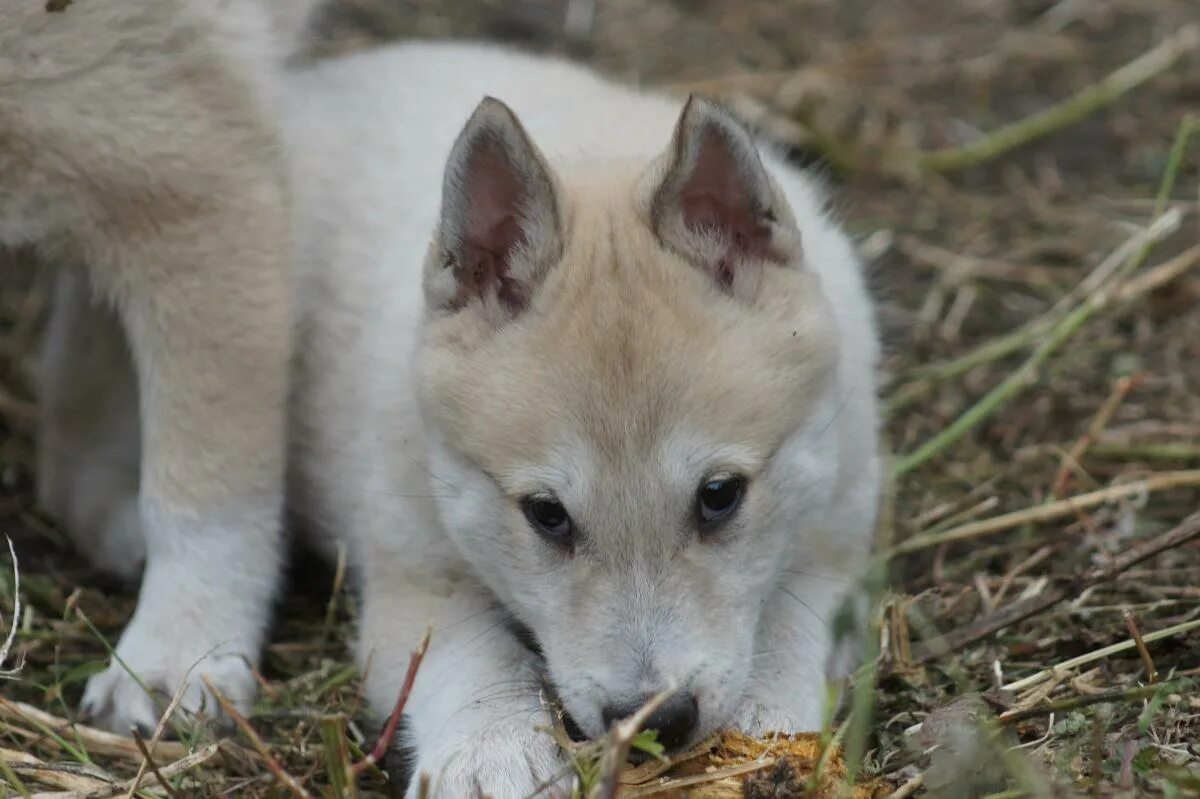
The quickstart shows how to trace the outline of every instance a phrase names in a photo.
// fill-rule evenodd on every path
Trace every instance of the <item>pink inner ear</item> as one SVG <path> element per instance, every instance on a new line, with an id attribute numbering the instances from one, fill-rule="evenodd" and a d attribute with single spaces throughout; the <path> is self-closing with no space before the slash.
<path id="1" fill-rule="evenodd" d="M 518 282 L 511 278 L 509 258 L 512 249 L 525 239 L 518 219 L 522 193 L 521 182 L 504 156 L 492 150 L 484 150 L 472 156 L 467 170 L 465 236 L 462 255 L 456 269 L 458 292 L 455 305 L 463 306 L 472 298 L 485 299 L 493 295 L 511 311 L 519 310 L 527 301 Z"/>
<path id="2" fill-rule="evenodd" d="M 517 218 L 522 198 L 522 186 L 510 163 L 501 155 L 491 150 L 484 150 L 471 157 L 468 171 L 466 237 L 469 245 L 502 255 L 518 243 L 523 238 Z"/>
<path id="3" fill-rule="evenodd" d="M 730 142 L 721 134 L 710 131 L 702 135 L 694 166 L 680 189 L 679 202 L 685 225 L 692 231 L 712 230 L 728 239 L 730 256 L 763 258 L 769 253 L 770 229 L 757 214 L 751 188 L 732 151 Z"/>

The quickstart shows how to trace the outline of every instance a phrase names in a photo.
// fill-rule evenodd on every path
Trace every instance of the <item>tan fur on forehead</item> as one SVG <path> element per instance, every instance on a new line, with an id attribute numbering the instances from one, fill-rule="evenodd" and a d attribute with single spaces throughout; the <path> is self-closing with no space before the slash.
<path id="1" fill-rule="evenodd" d="M 540 462 L 563 440 L 586 441 L 594 458 L 618 463 L 645 456 L 676 426 L 703 431 L 711 440 L 746 446 L 765 455 L 802 422 L 815 391 L 827 380 L 837 356 L 832 321 L 815 274 L 799 265 L 767 268 L 758 296 L 749 304 L 720 293 L 705 275 L 658 243 L 634 200 L 635 177 L 606 177 L 578 173 L 562 181 L 566 239 L 562 261 L 554 267 L 528 313 L 496 332 L 468 313 L 431 319 L 423 347 L 421 388 L 425 405 L 453 446 L 503 482 L 510 470 Z"/>

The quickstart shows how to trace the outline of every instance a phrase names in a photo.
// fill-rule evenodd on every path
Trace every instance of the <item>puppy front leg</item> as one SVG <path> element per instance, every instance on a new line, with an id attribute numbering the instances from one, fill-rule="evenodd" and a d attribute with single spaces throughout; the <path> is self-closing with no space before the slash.
<path id="1" fill-rule="evenodd" d="M 429 777 L 433 799 L 486 796 L 496 799 L 521 799 L 532 796 L 567 796 L 570 784 L 569 766 L 551 737 L 543 730 L 549 722 L 542 701 L 535 654 L 528 651 L 507 627 L 504 616 L 478 589 L 464 583 L 439 587 L 394 574 L 383 589 L 367 583 L 359 658 L 366 672 L 368 700 L 380 715 L 389 712 L 397 697 L 412 648 L 418 644 L 428 620 L 434 624 L 430 646 L 418 672 L 406 709 L 405 740 L 399 743 L 415 750 L 415 763 L 406 796 L 417 797 L 421 774 Z"/>
<path id="2" fill-rule="evenodd" d="M 790 572 L 784 574 L 780 585 L 769 599 L 762 618 L 752 663 L 750 690 L 743 701 L 735 727 L 748 734 L 761 735 L 771 732 L 820 731 L 827 708 L 827 667 L 833 647 L 833 623 L 842 595 L 842 586 L 811 576 Z"/>
<path id="3" fill-rule="evenodd" d="M 153 729 L 162 699 L 147 695 L 143 683 L 168 698 L 186 680 L 183 708 L 217 710 L 201 679 L 206 676 L 244 712 L 256 693 L 253 672 L 270 617 L 283 556 L 280 524 L 285 437 L 286 380 L 289 355 L 291 249 L 282 186 L 232 185 L 219 211 L 162 226 L 160 234 L 120 253 L 117 273 L 95 275 L 117 299 L 137 370 L 142 422 L 140 513 L 147 552 L 137 609 L 115 649 L 119 660 L 87 684 L 83 709 L 109 728 L 123 732 L 136 725 Z"/>

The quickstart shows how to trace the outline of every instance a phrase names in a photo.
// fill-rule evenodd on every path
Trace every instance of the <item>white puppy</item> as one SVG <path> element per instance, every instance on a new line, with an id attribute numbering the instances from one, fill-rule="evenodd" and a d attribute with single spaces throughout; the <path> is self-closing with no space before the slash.
<path id="1" fill-rule="evenodd" d="M 669 684 L 678 690 L 651 722 L 667 745 L 682 746 L 724 725 L 751 732 L 815 729 L 822 722 L 835 616 L 854 587 L 870 548 L 880 486 L 874 368 L 878 349 L 869 302 L 850 243 L 829 218 L 814 183 L 759 146 L 733 117 L 709 101 L 678 101 L 613 85 L 576 66 L 477 46 L 412 44 L 347 58 L 292 75 L 285 93 L 299 215 L 302 319 L 294 393 L 294 497 L 328 542 L 345 535 L 364 593 L 359 652 L 371 702 L 382 715 L 395 700 L 410 652 L 431 620 L 435 634 L 408 706 L 408 742 L 442 796 L 522 797 L 564 772 L 565 761 L 545 733 L 541 677 L 553 688 L 580 729 L 591 737 Z"/>

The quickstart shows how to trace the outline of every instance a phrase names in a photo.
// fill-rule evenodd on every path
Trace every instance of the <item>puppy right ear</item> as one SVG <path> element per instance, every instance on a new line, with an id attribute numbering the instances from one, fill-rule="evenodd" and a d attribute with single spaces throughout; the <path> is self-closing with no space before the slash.
<path id="1" fill-rule="evenodd" d="M 512 110 L 502 102 L 488 96 L 477 106 L 453 146 L 445 170 L 435 259 L 425 277 L 426 298 L 431 308 L 445 312 L 473 309 L 498 325 L 523 312 L 551 266 L 560 259 L 562 248 L 561 217 L 554 175 Z"/>

